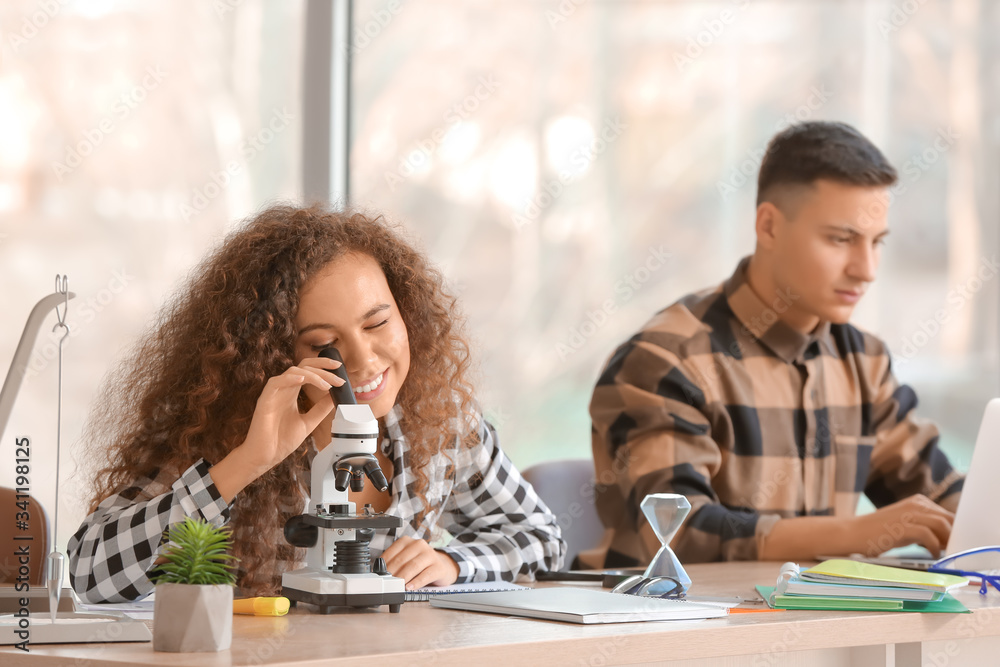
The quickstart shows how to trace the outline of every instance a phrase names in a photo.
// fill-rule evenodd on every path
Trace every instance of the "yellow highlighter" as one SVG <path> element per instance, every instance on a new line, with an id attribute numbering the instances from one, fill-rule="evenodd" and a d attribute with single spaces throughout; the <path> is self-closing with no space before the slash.
<path id="1" fill-rule="evenodd" d="M 245 614 L 261 616 L 283 616 L 289 611 L 290 605 L 288 598 L 284 597 L 256 597 L 252 598 L 238 599 L 233 601 L 233 612 L 237 614 Z"/>

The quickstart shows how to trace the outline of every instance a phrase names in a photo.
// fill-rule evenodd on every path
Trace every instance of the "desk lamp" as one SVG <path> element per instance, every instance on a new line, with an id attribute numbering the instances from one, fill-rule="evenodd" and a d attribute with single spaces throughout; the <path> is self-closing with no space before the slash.
<path id="1" fill-rule="evenodd" d="M 0 393 L 0 437 L 4 434 L 19 389 L 27 370 L 29 358 L 44 320 L 52 310 L 56 311 L 58 321 L 53 330 L 62 328 L 65 332 L 59 342 L 59 392 L 57 398 L 57 410 L 61 411 L 62 346 L 69 333 L 69 328 L 65 321 L 69 299 L 76 295 L 69 292 L 67 278 L 63 276 L 56 276 L 56 291 L 38 302 L 30 313 Z M 55 518 L 52 528 L 51 549 L 47 559 L 47 583 L 49 603 L 50 621 L 54 624 L 62 591 L 64 558 L 55 546 L 58 515 L 58 468 L 61 422 L 61 415 L 57 419 L 56 464 L 56 498 L 54 506 Z M 18 528 L 26 532 L 32 520 L 28 511 L 29 483 L 18 482 L 18 500 L 24 502 L 23 511 L 18 513 L 18 518 L 27 517 L 26 521 L 18 521 Z M 30 457 L 20 459 L 28 473 L 18 476 L 17 480 L 30 480 Z M 15 536 L 15 540 L 31 539 L 23 533 Z M 31 543 L 17 543 L 21 548 L 30 549 Z"/>
<path id="2" fill-rule="evenodd" d="M 30 639 L 30 643 L 72 643 L 118 641 L 148 641 L 152 637 L 144 624 L 115 613 L 58 612 L 64 573 L 64 557 L 56 545 L 56 530 L 58 518 L 58 470 L 61 433 L 62 347 L 70 332 L 66 319 L 69 299 L 76 297 L 68 288 L 68 277 L 56 275 L 56 291 L 38 302 L 30 313 L 0 393 L 0 438 L 4 433 L 18 392 L 28 367 L 29 358 L 44 320 L 52 310 L 56 311 L 58 321 L 53 330 L 64 329 L 59 344 L 59 391 L 57 398 L 56 480 L 55 520 L 52 529 L 51 549 L 47 559 L 47 583 L 49 618 L 45 619 L 28 614 L 27 627 L 23 624 L 26 607 L 13 614 L 0 615 L 0 644 L 21 644 Z M 3 597 L 15 597 L 19 606 L 23 603 L 19 600 L 34 598 L 29 586 L 27 590 L 16 588 L 3 590 Z M 30 481 L 30 457 L 27 456 L 29 473 L 22 476 Z M 25 535 L 14 535 L 15 544 L 23 544 L 18 539 Z"/>
<path id="3" fill-rule="evenodd" d="M 386 491 L 388 483 L 374 455 L 378 441 L 378 424 L 369 406 L 357 403 L 339 353 L 335 348 L 326 348 L 319 356 L 340 361 L 342 365 L 333 372 L 346 381 L 343 385 L 330 390 L 337 406 L 330 443 L 313 458 L 311 472 L 310 513 L 296 516 L 287 521 L 284 530 L 286 540 L 294 546 L 307 548 L 307 566 L 282 574 L 282 595 L 295 602 L 304 602 L 318 606 L 320 613 L 329 614 L 337 607 L 362 607 L 388 605 L 390 612 L 397 613 L 405 597 L 404 579 L 389 575 L 382 557 L 371 562 L 369 544 L 376 528 L 396 528 L 402 525 L 400 518 L 374 512 L 370 505 L 366 505 L 361 513 L 356 513 L 356 504 L 349 501 L 348 488 L 356 492 L 363 490 L 366 476 L 379 491 Z"/>

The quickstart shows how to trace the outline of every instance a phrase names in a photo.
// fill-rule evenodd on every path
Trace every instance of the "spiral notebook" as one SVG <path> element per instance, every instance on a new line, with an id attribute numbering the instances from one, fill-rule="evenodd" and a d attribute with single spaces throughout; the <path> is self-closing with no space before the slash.
<path id="1" fill-rule="evenodd" d="M 680 600 L 643 597 L 582 588 L 553 587 L 526 590 L 446 595 L 433 597 L 430 601 L 431 606 L 440 608 L 491 613 L 584 624 L 648 621 L 695 620 L 726 616 L 729 611 L 725 608 Z"/>
<path id="2" fill-rule="evenodd" d="M 436 596 L 463 593 L 480 593 L 506 591 L 527 590 L 527 587 L 503 581 L 454 584 L 449 586 L 431 587 L 426 587 L 412 591 L 407 591 L 404 598 L 406 602 L 421 601 L 427 601 Z"/>

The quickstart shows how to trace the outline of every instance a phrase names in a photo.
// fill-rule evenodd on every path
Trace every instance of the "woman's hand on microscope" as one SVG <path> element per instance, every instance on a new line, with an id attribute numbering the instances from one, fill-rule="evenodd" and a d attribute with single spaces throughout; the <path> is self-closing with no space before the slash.
<path id="1" fill-rule="evenodd" d="M 344 380 L 332 372 L 341 367 L 342 363 L 333 359 L 318 356 L 304 358 L 297 362 L 298 367 L 316 372 L 321 378 L 338 387 L 344 384 Z M 305 383 L 301 388 L 307 398 L 309 407 L 323 400 L 330 397 L 329 389 L 310 383 Z"/>
<path id="2" fill-rule="evenodd" d="M 305 439 L 334 408 L 334 403 L 329 391 L 331 384 L 342 385 L 344 380 L 325 371 L 322 376 L 315 368 L 300 365 L 291 367 L 281 374 L 270 378 L 258 398 L 246 438 L 243 443 L 234 449 L 221 461 L 211 468 L 210 474 L 223 499 L 228 503 L 245 487 L 283 460 L 300 445 Z M 301 413 L 298 406 L 298 398 L 303 386 L 311 386 L 323 390 L 308 411 Z"/>
<path id="3" fill-rule="evenodd" d="M 387 570 L 394 576 L 404 579 L 407 590 L 414 590 L 428 586 L 447 586 L 456 582 L 459 572 L 459 566 L 451 557 L 432 548 L 425 540 L 406 537 L 399 537 L 382 554 Z"/>

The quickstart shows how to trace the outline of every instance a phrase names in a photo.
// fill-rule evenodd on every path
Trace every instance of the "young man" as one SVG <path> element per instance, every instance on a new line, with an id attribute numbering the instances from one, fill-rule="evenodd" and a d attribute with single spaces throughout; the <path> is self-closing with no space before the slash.
<path id="1" fill-rule="evenodd" d="M 937 446 L 937 429 L 915 417 L 916 394 L 893 377 L 887 344 L 847 323 L 855 306 L 874 279 L 887 229 L 888 190 L 898 176 L 881 152 L 853 128 L 842 123 L 812 122 L 789 127 L 771 140 L 760 168 L 756 216 L 756 249 L 723 285 L 685 297 L 659 313 L 612 355 L 598 381 L 590 407 L 597 481 L 596 507 L 609 530 L 605 567 L 648 563 L 660 545 L 638 507 L 648 493 L 679 493 L 690 501 L 692 510 L 672 544 L 682 562 L 740 559 L 783 560 L 811 559 L 824 554 L 875 553 L 917 541 L 935 554 L 946 545 L 963 480 Z M 859 517 L 855 509 L 862 491 L 880 509 Z"/>

